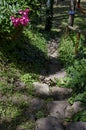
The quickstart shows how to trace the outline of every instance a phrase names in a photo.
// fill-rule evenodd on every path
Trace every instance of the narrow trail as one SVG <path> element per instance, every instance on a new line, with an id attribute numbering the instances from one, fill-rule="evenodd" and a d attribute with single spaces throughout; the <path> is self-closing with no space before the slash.
<path id="1" fill-rule="evenodd" d="M 49 75 L 45 77 L 48 79 L 54 80 L 56 78 L 63 78 L 64 77 L 66 73 L 62 65 L 59 60 L 58 47 L 60 40 L 58 37 L 56 40 L 51 40 L 53 41 L 49 42 L 47 46 L 48 50 L 49 64 L 49 71 L 48 73 Z"/>
<path id="2" fill-rule="evenodd" d="M 39 112 L 39 111 L 42 112 L 43 116 L 35 120 L 35 130 L 86 130 L 86 122 L 71 122 L 72 118 L 76 113 L 85 109 L 86 108 L 82 107 L 82 103 L 78 101 L 73 104 L 70 104 L 68 101 L 72 94 L 72 89 L 64 88 L 65 87 L 60 87 L 55 84 L 55 78 L 64 78 L 66 75 L 65 69 L 63 67 L 60 63 L 59 59 L 58 61 L 59 56 L 58 51 L 58 47 L 60 40 L 59 38 L 55 39 L 57 40 L 53 39 L 47 44 L 49 61 L 48 64 L 48 70 L 47 70 L 44 71 L 43 75 L 41 75 L 40 80 L 41 78 L 40 82 L 34 82 L 33 85 L 35 89 L 35 93 L 36 97 L 32 102 L 32 107 L 33 105 L 35 108 L 35 113 Z M 67 122 L 69 121 L 65 121 L 69 119 L 71 121 Z M 31 107 L 32 111 L 34 109 Z M 33 115 L 35 116 L 37 114 Z M 47 71 L 47 75 L 46 72 L 46 71 Z M 45 72 L 45 77 L 44 75 Z M 52 83 L 54 84 L 51 84 Z"/>
<path id="3" fill-rule="evenodd" d="M 55 38 L 57 39 L 52 39 L 50 42 L 49 40 L 47 45 L 48 53 L 48 58 L 49 60 L 46 68 L 48 68 L 46 70 L 42 71 L 41 76 L 40 74 L 40 79 L 42 83 L 47 83 L 49 85 L 51 81 L 55 82 L 55 78 L 56 79 L 64 78 L 66 75 L 65 69 L 64 69 L 62 64 L 60 60 L 59 59 L 58 46 L 60 42 L 60 38 Z"/>
<path id="4" fill-rule="evenodd" d="M 33 102 L 34 105 L 37 111 L 35 112 L 39 111 L 44 110 L 44 115 L 36 120 L 35 121 L 36 125 L 35 126 L 35 130 L 86 130 L 86 122 L 79 122 L 81 121 L 73 122 L 72 120 L 73 116 L 80 111 L 85 110 L 86 108 L 82 107 L 82 103 L 79 101 L 77 101 L 72 104 L 69 103 L 68 100 L 71 96 L 73 92 L 72 89 L 65 88 L 61 86 L 61 87 L 56 85 L 55 79 L 60 79 L 65 77 L 66 76 L 66 72 L 60 60 L 59 61 L 59 56 L 58 47 L 60 43 L 61 33 L 63 29 L 61 21 L 57 22 L 58 18 L 58 17 L 55 16 L 54 23 L 60 31 L 59 35 L 55 38 L 51 38 L 48 42 L 46 48 L 47 46 L 48 52 L 48 61 L 46 69 L 41 71 L 40 78 L 40 82 L 34 82 L 33 85 L 35 89 L 35 94 L 37 98 Z M 67 10 L 64 4 L 60 6 L 60 4 L 59 3 L 57 10 L 58 12 L 62 7 L 64 11 L 58 14 L 59 13 L 57 13 L 60 18 L 62 17 L 63 18 Z M 71 120 L 69 121 L 66 120 Z"/>
<path id="5" fill-rule="evenodd" d="M 35 104 L 34 102 L 32 103 L 36 105 L 38 111 L 44 110 L 44 115 L 36 120 L 35 121 L 36 125 L 35 126 L 35 130 L 86 130 L 86 122 L 79 122 L 81 121 L 73 122 L 72 120 L 73 116 L 80 111 L 85 110 L 86 108 L 82 107 L 82 103 L 79 101 L 77 101 L 72 104 L 70 104 L 68 100 L 71 96 L 73 92 L 72 89 L 65 88 L 61 86 L 57 86 L 56 81 L 56 79 L 60 79 L 65 77 L 66 76 L 66 72 L 64 67 L 59 59 L 59 56 L 58 47 L 60 43 L 61 36 L 63 29 L 62 23 L 61 21 L 57 22 L 58 18 L 55 15 L 54 24 L 56 23 L 56 27 L 61 31 L 59 31 L 59 35 L 55 38 L 51 38 L 48 42 L 47 44 L 48 54 L 48 60 L 49 58 L 47 65 L 46 70 L 42 70 L 40 76 L 40 82 L 37 82 L 33 83 L 33 85 L 35 89 L 35 94 L 37 98 Z M 57 11 L 63 7 L 64 12 L 61 12 L 62 14 L 59 13 L 58 16 L 62 16 L 63 19 L 67 6 L 65 9 L 64 3 L 62 6 L 58 5 Z M 70 121 L 67 121 L 68 120 Z"/>
<path id="6" fill-rule="evenodd" d="M 72 94 L 72 89 L 64 88 L 65 87 L 60 87 L 55 84 L 55 78 L 64 78 L 66 75 L 65 69 L 63 67 L 60 63 L 59 59 L 58 48 L 58 47 L 60 40 L 59 38 L 55 39 L 57 40 L 53 39 L 47 44 L 49 61 L 48 64 L 48 72 L 46 69 L 44 72 L 45 72 L 45 76 L 43 75 L 41 75 L 41 79 L 40 82 L 34 82 L 33 85 L 35 89 L 35 93 L 36 97 L 34 101 L 33 99 L 32 106 L 33 106 L 35 107 L 35 112 L 41 111 L 43 115 L 43 116 L 35 120 L 35 130 L 86 130 L 86 122 L 73 122 L 71 121 L 67 122 L 66 119 L 72 120 L 72 117 L 78 112 L 85 109 L 85 108 L 82 107 L 82 103 L 78 101 L 73 104 L 70 104 L 68 101 Z M 31 107 L 32 111 L 34 109 Z M 46 72 L 46 70 L 47 71 L 47 75 Z"/>
<path id="7" fill-rule="evenodd" d="M 55 35 L 58 35 L 52 38 L 49 38 L 48 42 L 46 47 L 48 51 L 48 61 L 47 65 L 46 70 L 42 70 L 40 76 L 40 78 L 41 82 L 45 83 L 49 83 L 50 80 L 55 81 L 55 79 L 61 78 L 65 77 L 66 73 L 64 69 L 60 60 L 59 59 L 58 47 L 63 33 L 64 27 L 63 22 L 67 22 L 68 19 L 67 18 L 68 14 L 67 13 L 68 3 L 70 2 L 60 1 L 58 0 L 57 3 L 58 1 L 57 5 L 54 5 L 54 8 L 53 13 L 54 11 L 53 20 L 53 28 L 56 29 L 57 29 L 56 32 L 57 34 Z"/>

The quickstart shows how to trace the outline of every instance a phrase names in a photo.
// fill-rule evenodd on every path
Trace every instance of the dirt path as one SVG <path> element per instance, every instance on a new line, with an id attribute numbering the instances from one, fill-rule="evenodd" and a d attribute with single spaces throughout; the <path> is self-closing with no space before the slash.
<path id="1" fill-rule="evenodd" d="M 47 46 L 48 50 L 48 58 L 49 58 L 47 70 L 44 71 L 48 73 L 43 77 L 41 77 L 45 79 L 44 80 L 42 79 L 41 81 L 46 83 L 49 84 L 50 84 L 51 81 L 55 82 L 55 79 L 57 79 L 65 77 L 66 73 L 65 70 L 62 65 L 59 59 L 58 48 L 58 47 L 60 40 L 59 38 L 55 39 L 52 39 L 52 40 L 48 42 Z"/>
<path id="2" fill-rule="evenodd" d="M 59 60 L 58 47 L 60 41 L 59 37 L 57 40 L 52 40 L 54 41 L 49 42 L 48 46 L 48 50 L 49 62 L 49 74 L 46 78 L 54 80 L 56 78 L 63 78 L 65 75 L 66 74 L 64 69 L 61 64 Z"/>

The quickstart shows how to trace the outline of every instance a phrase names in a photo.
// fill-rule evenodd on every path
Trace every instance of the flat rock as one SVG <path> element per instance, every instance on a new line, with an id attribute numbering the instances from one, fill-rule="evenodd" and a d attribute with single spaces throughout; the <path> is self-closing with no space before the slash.
<path id="1" fill-rule="evenodd" d="M 69 104 L 67 101 L 50 101 L 49 103 L 48 101 L 47 107 L 48 111 L 50 114 L 49 115 L 57 118 L 58 120 L 58 122 L 63 122 L 65 117 L 65 113 L 66 109 Z"/>
<path id="2" fill-rule="evenodd" d="M 63 126 L 59 123 L 58 124 L 58 120 L 54 117 L 45 117 L 47 118 L 42 118 L 36 121 L 36 125 L 35 130 L 63 130 Z"/>
<path id="3" fill-rule="evenodd" d="M 72 89 L 65 88 L 59 87 L 54 87 L 50 88 L 50 95 L 56 99 L 61 100 L 62 100 L 66 99 L 70 97 L 72 92 Z"/>
<path id="4" fill-rule="evenodd" d="M 71 124 L 67 125 L 65 130 L 86 130 L 86 122 L 75 122 L 73 123 L 69 123 Z"/>
<path id="5" fill-rule="evenodd" d="M 48 85 L 44 83 L 34 82 L 33 85 L 35 89 L 35 93 L 36 95 L 44 97 L 49 96 L 49 86 Z"/>

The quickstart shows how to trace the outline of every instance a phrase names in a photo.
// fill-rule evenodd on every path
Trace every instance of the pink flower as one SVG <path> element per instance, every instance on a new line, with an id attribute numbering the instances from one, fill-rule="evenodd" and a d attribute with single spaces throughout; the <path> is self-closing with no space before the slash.
<path id="1" fill-rule="evenodd" d="M 26 8 L 25 12 L 28 13 L 30 12 L 30 9 L 28 8 Z"/>
<path id="2" fill-rule="evenodd" d="M 16 27 L 17 27 L 21 25 L 25 26 L 29 23 L 27 22 L 30 22 L 30 20 L 28 16 L 28 12 L 31 11 L 27 8 L 25 11 L 21 10 L 19 12 L 20 15 L 23 15 L 21 17 L 17 17 L 11 16 L 11 20 L 15 28 Z"/>
<path id="3" fill-rule="evenodd" d="M 21 10 L 20 9 L 19 14 L 28 15 L 29 10 L 30 11 L 28 7 L 25 11 Z"/>
<path id="4" fill-rule="evenodd" d="M 15 21 L 16 23 L 20 24 L 20 18 L 16 18 Z"/>
<path id="5" fill-rule="evenodd" d="M 20 23 L 24 26 L 26 26 L 30 20 L 29 19 L 28 17 L 24 16 L 22 16 L 20 20 Z"/>
<path id="6" fill-rule="evenodd" d="M 15 21 L 15 17 L 13 16 L 11 16 L 11 20 L 13 24 Z"/>
<path id="7" fill-rule="evenodd" d="M 28 13 L 24 11 L 23 14 L 25 16 L 29 15 L 28 14 Z"/>
<path id="8" fill-rule="evenodd" d="M 11 16 L 11 20 L 14 20 L 16 18 L 13 16 Z"/>
<path id="9" fill-rule="evenodd" d="M 21 10 L 20 9 L 19 14 L 23 14 L 24 12 L 25 11 Z"/>
<path id="10" fill-rule="evenodd" d="M 18 27 L 20 24 L 20 18 L 14 18 L 12 21 L 13 25 L 16 27 Z"/>
<path id="11" fill-rule="evenodd" d="M 14 27 L 16 27 L 17 29 L 18 25 L 17 23 L 13 23 Z"/>

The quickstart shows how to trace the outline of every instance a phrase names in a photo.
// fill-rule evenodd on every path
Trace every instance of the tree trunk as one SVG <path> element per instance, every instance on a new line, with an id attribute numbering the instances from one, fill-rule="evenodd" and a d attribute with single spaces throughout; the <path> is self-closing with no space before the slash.
<path id="1" fill-rule="evenodd" d="M 46 31 L 50 31 L 52 27 L 52 23 L 53 15 L 53 8 L 54 0 L 47 0 L 46 5 L 46 18 L 45 29 Z"/>

